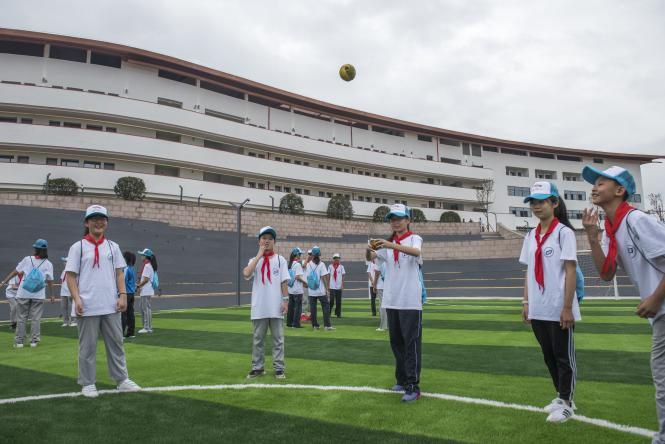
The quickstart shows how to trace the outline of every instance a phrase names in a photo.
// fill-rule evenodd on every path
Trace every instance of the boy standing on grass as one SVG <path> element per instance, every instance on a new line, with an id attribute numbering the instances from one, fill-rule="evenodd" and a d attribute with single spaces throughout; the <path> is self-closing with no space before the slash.
<path id="1" fill-rule="evenodd" d="M 583 214 L 583 224 L 591 247 L 593 261 L 602 279 L 609 281 L 613 279 L 619 262 L 640 293 L 641 301 L 636 310 L 638 316 L 648 319 L 653 328 L 652 340 L 651 363 L 652 375 L 656 390 L 656 403 L 659 426 L 659 430 L 653 437 L 652 444 L 665 444 L 665 315 L 665 227 L 662 223 L 629 205 L 626 200 L 636 192 L 635 182 L 631 174 L 622 167 L 613 166 L 603 172 L 587 165 L 582 174 L 585 180 L 593 185 L 591 195 L 593 204 L 602 208 L 606 215 L 602 240 L 598 239 L 599 230 L 598 226 L 599 214 L 593 210 L 585 210 Z"/>
<path id="2" fill-rule="evenodd" d="M 252 279 L 251 314 L 253 330 L 252 367 L 246 378 L 252 379 L 265 374 L 264 364 L 265 360 L 264 349 L 265 336 L 269 327 L 273 340 L 273 366 L 276 379 L 285 379 L 284 348 L 284 335 L 283 316 L 287 311 L 289 273 L 287 260 L 274 252 L 277 234 L 276 230 L 269 226 L 265 226 L 259 232 L 259 249 L 255 257 L 251 259 L 242 272 L 246 280 Z"/>

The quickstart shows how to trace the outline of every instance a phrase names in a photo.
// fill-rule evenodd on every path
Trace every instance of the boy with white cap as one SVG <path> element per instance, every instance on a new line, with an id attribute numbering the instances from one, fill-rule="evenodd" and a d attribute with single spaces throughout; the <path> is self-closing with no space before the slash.
<path id="1" fill-rule="evenodd" d="M 640 293 L 641 301 L 636 310 L 636 315 L 648 319 L 653 328 L 651 359 L 652 374 L 656 390 L 656 404 L 660 430 L 654 435 L 652 444 L 665 444 L 665 315 L 665 233 L 665 226 L 654 218 L 630 206 L 626 200 L 636 192 L 634 177 L 625 169 L 614 165 L 603 172 L 587 165 L 582 174 L 584 179 L 593 185 L 591 195 L 593 204 L 602 208 L 605 213 L 604 230 L 599 242 L 599 214 L 592 210 L 584 210 L 583 223 L 591 247 L 593 260 L 601 278 L 608 281 L 614 278 L 618 263 L 622 266 Z"/>
<path id="2" fill-rule="evenodd" d="M 264 364 L 265 360 L 264 349 L 265 336 L 269 327 L 273 340 L 273 366 L 276 379 L 285 379 L 284 346 L 284 335 L 283 316 L 287 311 L 289 271 L 286 259 L 274 251 L 277 235 L 276 230 L 270 226 L 262 227 L 258 234 L 259 249 L 255 257 L 251 258 L 242 272 L 246 280 L 252 279 L 251 314 L 253 330 L 252 367 L 246 378 L 252 379 L 265 374 Z"/>
<path id="3" fill-rule="evenodd" d="M 330 281 L 330 286 L 329 290 L 330 296 L 330 311 L 335 310 L 335 314 L 337 318 L 341 318 L 342 300 L 342 293 L 344 286 L 345 267 L 340 262 L 341 255 L 339 253 L 335 253 L 332 257 L 333 261 L 329 266 L 328 270 Z"/>

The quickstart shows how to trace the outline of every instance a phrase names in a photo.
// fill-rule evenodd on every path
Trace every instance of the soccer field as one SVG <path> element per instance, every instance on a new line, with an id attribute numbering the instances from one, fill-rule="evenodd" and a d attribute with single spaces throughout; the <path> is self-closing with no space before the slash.
<path id="1" fill-rule="evenodd" d="M 555 396 L 542 356 L 530 328 L 521 323 L 519 301 L 433 300 L 424 309 L 422 388 L 423 392 L 464 397 L 426 396 L 414 404 L 401 404 L 400 395 L 379 390 L 353 391 L 336 388 L 277 387 L 285 384 L 387 389 L 393 385 L 393 359 L 386 332 L 375 331 L 379 320 L 369 315 L 369 301 L 344 301 L 344 318 L 332 320 L 337 330 L 286 329 L 286 382 L 273 379 L 270 356 L 266 362 L 267 375 L 250 382 L 245 377 L 251 361 L 251 326 L 248 307 L 192 310 L 155 313 L 154 335 L 141 335 L 125 344 L 130 377 L 143 387 L 172 387 L 175 391 L 157 390 L 141 393 L 103 394 L 98 398 L 66 397 L 0 404 L 0 434 L 2 442 L 141 442 L 233 441 L 238 442 L 389 442 L 506 443 L 563 442 L 606 443 L 650 442 L 638 433 L 657 429 L 653 386 L 649 370 L 650 326 L 633 314 L 636 301 L 585 301 L 582 305 L 583 320 L 576 329 L 578 380 L 576 391 L 577 415 L 600 421 L 574 419 L 562 424 L 546 424 L 544 412 L 528 410 L 528 406 L 543 407 Z M 77 392 L 77 336 L 74 328 L 61 328 L 58 321 L 42 323 L 42 342 L 38 348 L 12 349 L 13 336 L 5 323 L 0 326 L 0 399 Z M 98 344 L 98 389 L 113 389 L 106 368 L 103 344 Z M 638 428 L 626 433 L 607 427 L 622 425 Z M 515 405 L 485 403 L 487 399 Z M 254 387 L 226 387 L 245 383 Z M 177 388 L 190 385 L 218 386 Z"/>

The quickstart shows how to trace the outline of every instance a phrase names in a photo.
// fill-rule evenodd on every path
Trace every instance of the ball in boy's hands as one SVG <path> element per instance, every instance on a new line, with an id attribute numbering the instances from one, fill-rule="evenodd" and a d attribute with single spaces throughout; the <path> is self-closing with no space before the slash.
<path id="1" fill-rule="evenodd" d="M 381 248 L 382 246 L 382 239 L 370 239 L 369 241 L 369 245 L 372 250 L 376 250 Z"/>

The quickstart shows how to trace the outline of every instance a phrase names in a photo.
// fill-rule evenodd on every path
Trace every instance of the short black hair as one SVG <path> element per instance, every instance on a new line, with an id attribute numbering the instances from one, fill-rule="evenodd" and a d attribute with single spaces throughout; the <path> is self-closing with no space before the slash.
<path id="1" fill-rule="evenodd" d="M 47 259 L 48 257 L 48 249 L 46 248 L 34 248 L 34 256 L 39 258 L 42 259 Z"/>
<path id="2" fill-rule="evenodd" d="M 129 251 L 125 251 L 124 253 L 123 251 L 123 256 L 128 266 L 134 266 L 136 261 L 136 255 L 133 253 Z"/>

